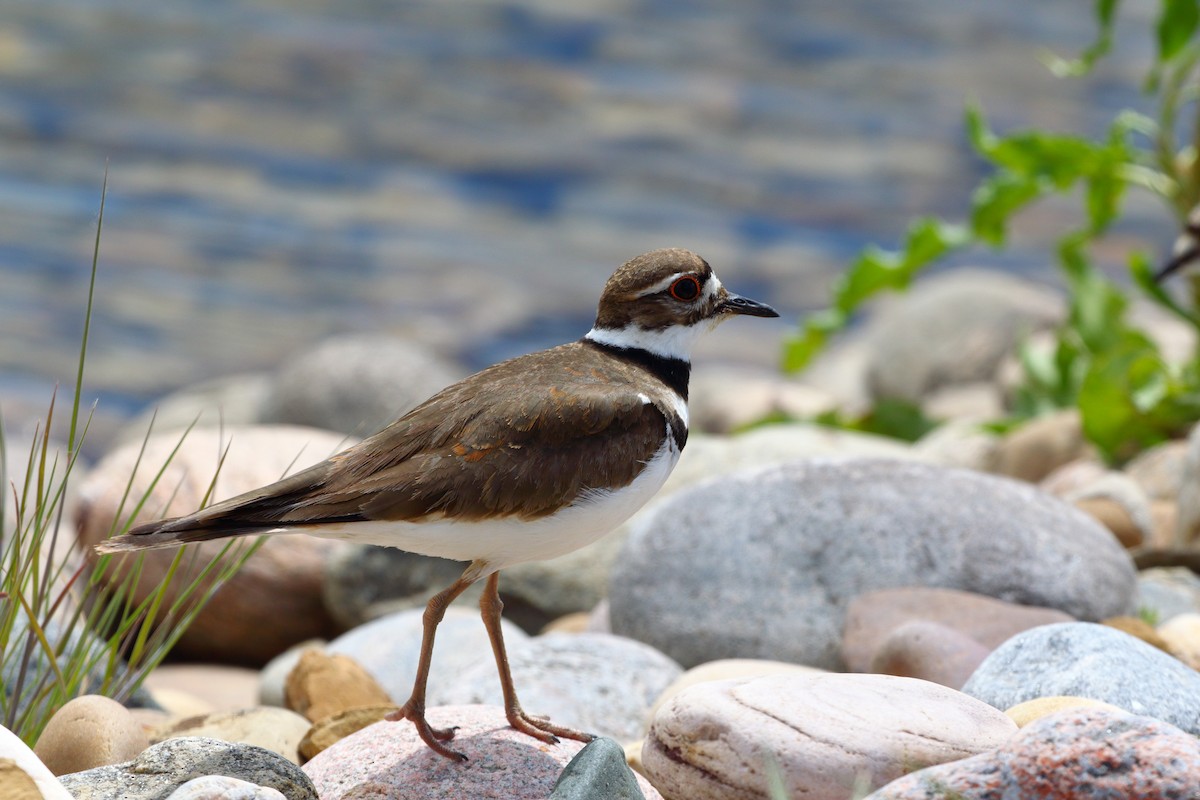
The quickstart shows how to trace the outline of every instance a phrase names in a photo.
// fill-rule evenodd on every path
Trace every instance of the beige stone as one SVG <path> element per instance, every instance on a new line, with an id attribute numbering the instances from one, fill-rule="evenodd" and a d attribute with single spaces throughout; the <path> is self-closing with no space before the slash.
<path id="1" fill-rule="evenodd" d="M 299 753 L 302 759 L 309 760 L 341 739 L 384 719 L 388 713 L 396 710 L 397 706 L 392 704 L 350 708 L 316 722 L 309 726 L 299 744 Z"/>
<path id="2" fill-rule="evenodd" d="M 42 794 L 34 780 L 14 760 L 7 758 L 0 758 L 0 796 L 8 800 L 43 800 Z"/>
<path id="3" fill-rule="evenodd" d="M 1158 626 L 1157 633 L 1165 643 L 1169 652 L 1194 669 L 1200 670 L 1200 613 L 1186 613 L 1175 616 Z"/>
<path id="4" fill-rule="evenodd" d="M 1140 546 L 1144 540 L 1144 534 L 1127 509 L 1120 503 L 1112 498 L 1102 497 L 1086 497 L 1074 501 L 1075 507 L 1092 517 L 1108 528 L 1126 549 Z"/>
<path id="5" fill-rule="evenodd" d="M 645 741 L 643 738 L 625 743 L 623 749 L 625 753 L 626 762 L 632 770 L 644 777 L 646 775 L 642 758 L 642 752 Z"/>
<path id="6" fill-rule="evenodd" d="M 567 614 L 550 621 L 540 630 L 539 634 L 558 633 L 582 633 L 588 631 L 592 612 L 582 611 Z"/>
<path id="7" fill-rule="evenodd" d="M 1102 624 L 1124 632 L 1141 640 L 1165 652 L 1171 652 L 1167 642 L 1152 625 L 1142 618 L 1134 616 L 1118 616 L 1102 620 Z"/>
<path id="8" fill-rule="evenodd" d="M 350 657 L 342 654 L 331 654 L 318 650 L 309 650 L 304 652 L 288 676 L 284 693 L 286 706 L 314 722 L 330 717 L 351 708 L 395 704 L 384 689 L 360 664 Z"/>
<path id="9" fill-rule="evenodd" d="M 73 800 L 72 796 L 47 767 L 25 743 L 15 734 L 0 725 L 0 763 L 6 765 L 0 778 L 0 798 L 9 798 L 8 790 L 11 786 L 15 797 L 17 791 L 24 791 L 27 787 L 25 781 L 14 772 L 19 770 L 33 782 L 39 793 L 34 796 L 39 800 Z"/>
<path id="10" fill-rule="evenodd" d="M 1091 449 L 1084 438 L 1080 416 L 1077 410 L 1069 409 L 1032 420 L 1005 437 L 999 445 L 996 460 L 997 473 L 1032 482 L 1039 482 L 1057 468 L 1090 453 Z"/>
<path id="11" fill-rule="evenodd" d="M 185 720 L 159 732 L 158 739 L 163 740 L 181 737 L 206 737 L 229 742 L 238 742 L 258 746 L 279 754 L 297 764 L 301 763 L 299 745 L 309 728 L 309 721 L 295 712 L 275 707 L 258 707 L 235 711 L 218 712 L 205 716 Z"/>
<path id="12" fill-rule="evenodd" d="M 1004 712 L 1020 729 L 1041 718 L 1060 711 L 1078 708 L 1101 708 L 1117 711 L 1124 711 L 1105 702 L 1089 698 L 1070 696 L 1049 696 L 1034 699 L 1020 703 L 1008 709 Z"/>
<path id="13" fill-rule="evenodd" d="M 131 760 L 150 744 L 140 724 L 124 706 L 109 698 L 98 695 L 84 695 L 68 702 L 51 717 L 34 748 L 34 753 L 57 776 Z"/>

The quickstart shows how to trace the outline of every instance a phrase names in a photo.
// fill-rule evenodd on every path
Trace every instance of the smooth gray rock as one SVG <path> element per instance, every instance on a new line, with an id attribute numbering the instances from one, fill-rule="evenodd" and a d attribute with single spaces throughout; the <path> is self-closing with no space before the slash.
<path id="1" fill-rule="evenodd" d="M 614 569 L 610 589 L 612 631 L 649 643 L 686 666 L 720 658 L 767 658 L 836 669 L 842 665 L 838 650 L 846 604 L 854 597 L 869 590 L 910 586 L 928 586 L 959 589 L 1018 603 L 1059 609 L 1081 619 L 1099 619 L 1131 610 L 1136 577 L 1132 561 L 1106 529 L 1079 511 L 1029 485 L 1009 479 L 911 462 L 869 459 L 821 459 L 735 474 L 678 493 L 661 502 L 631 533 Z"/>
<path id="2" fill-rule="evenodd" d="M 1128 634 L 1106 626 L 1076 622 L 1043 626 L 1018 634 L 997 648 L 979 667 L 961 690 L 1001 710 L 1035 698 L 1060 695 L 1079 696 L 1103 701 L 1137 714 L 1152 717 L 1170 723 L 1194 735 L 1200 735 L 1200 674 L 1173 657 Z"/>
<path id="3" fill-rule="evenodd" d="M 260 747 L 200 737 L 184 737 L 164 741 L 147 749 L 132 761 L 60 776 L 60 780 L 76 800 L 164 800 L 187 781 L 211 775 L 223 775 L 279 791 L 288 800 L 319 800 L 314 784 L 299 767 L 280 755 Z"/>
<path id="4" fill-rule="evenodd" d="M 523 707 L 530 713 L 549 716 L 557 724 L 626 741 L 642 736 L 647 714 L 655 699 L 683 672 L 678 664 L 648 645 L 622 637 L 599 633 L 549 634 L 509 645 L 508 652 L 514 683 Z M 491 653 L 487 651 L 445 688 L 429 694 L 430 705 L 482 704 L 500 706 L 504 705 Z"/>
<path id="5" fill-rule="evenodd" d="M 333 337 L 285 361 L 264 401 L 263 414 L 265 421 L 308 425 L 360 436 L 370 435 L 462 376 L 462 371 L 423 346 L 394 336 L 366 334 Z"/>
<path id="6" fill-rule="evenodd" d="M 368 671 L 398 704 L 407 699 L 413 688 L 423 628 L 423 610 L 413 609 L 391 614 L 360 626 L 331 641 L 325 649 L 330 653 L 341 653 L 354 659 Z M 430 698 L 434 697 L 479 659 L 492 664 L 492 680 L 495 681 L 495 669 L 490 642 L 477 610 L 456 603 L 448 609 L 437 631 L 428 685 Z M 502 624 L 506 644 L 511 653 L 519 648 L 529 635 L 505 619 Z"/>
<path id="7" fill-rule="evenodd" d="M 868 323 L 864 336 L 868 344 L 867 382 L 873 397 L 894 397 L 916 402 L 929 392 L 945 386 L 991 380 L 1003 359 L 1011 353 L 1022 336 L 1055 325 L 1065 314 L 1064 302 L 1053 290 L 997 270 L 961 269 L 923 279 L 909 292 L 884 305 Z"/>
<path id="8" fill-rule="evenodd" d="M 550 800 L 645 800 L 645 796 L 638 787 L 636 777 L 627 764 L 623 748 L 613 738 L 599 737 L 584 747 L 568 764 L 559 777 L 550 796 Z"/>

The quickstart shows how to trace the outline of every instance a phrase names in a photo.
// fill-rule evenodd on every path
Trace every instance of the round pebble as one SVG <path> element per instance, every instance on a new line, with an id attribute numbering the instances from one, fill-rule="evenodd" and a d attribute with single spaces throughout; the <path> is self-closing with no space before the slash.
<path id="1" fill-rule="evenodd" d="M 141 726 L 128 709 L 112 699 L 98 695 L 84 695 L 68 702 L 50 719 L 37 742 L 33 752 L 57 776 L 130 760 L 150 744 Z"/>

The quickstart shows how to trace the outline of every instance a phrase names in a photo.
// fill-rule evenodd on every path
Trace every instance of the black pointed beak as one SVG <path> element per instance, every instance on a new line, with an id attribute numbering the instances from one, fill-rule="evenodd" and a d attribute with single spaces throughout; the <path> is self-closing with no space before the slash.
<path id="1" fill-rule="evenodd" d="M 723 299 L 718 307 L 718 312 L 769 318 L 779 317 L 779 313 L 766 304 L 730 293 Z"/>

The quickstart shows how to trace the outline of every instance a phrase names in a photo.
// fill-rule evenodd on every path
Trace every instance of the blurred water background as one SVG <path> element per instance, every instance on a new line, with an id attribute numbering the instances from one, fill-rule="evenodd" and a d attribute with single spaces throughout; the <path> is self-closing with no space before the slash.
<path id="1" fill-rule="evenodd" d="M 1120 107 L 1145 108 L 1138 88 L 1150 48 L 1151 2 L 1124 3 L 1116 53 L 1085 80 L 1055 80 L 1040 61 L 1047 52 L 1075 55 L 1095 34 L 1088 0 L 843 0 L 839 2 L 616 0 L 1 0 L 0 5 L 0 405 L 40 410 L 56 382 L 72 387 L 102 176 L 110 175 L 86 388 L 110 427 L 175 388 L 206 377 L 271 367 L 299 348 L 339 331 L 390 331 L 422 338 L 471 367 L 580 336 L 590 324 L 599 289 L 614 266 L 653 246 L 686 246 L 705 255 L 734 289 L 778 305 L 785 317 L 773 333 L 732 334 L 722 352 L 770 366 L 777 357 L 776 339 L 803 311 L 823 304 L 832 279 L 865 243 L 895 244 L 914 214 L 960 218 L 981 166 L 963 139 L 963 101 L 975 98 L 999 130 L 1032 125 L 1097 134 Z M 1024 222 L 1012 253 L 973 253 L 957 258 L 1055 280 L 1043 246 L 1075 218 L 1053 204 Z M 1137 201 L 1116 239 L 1160 252 L 1173 235 L 1172 222 L 1152 203 Z"/>

